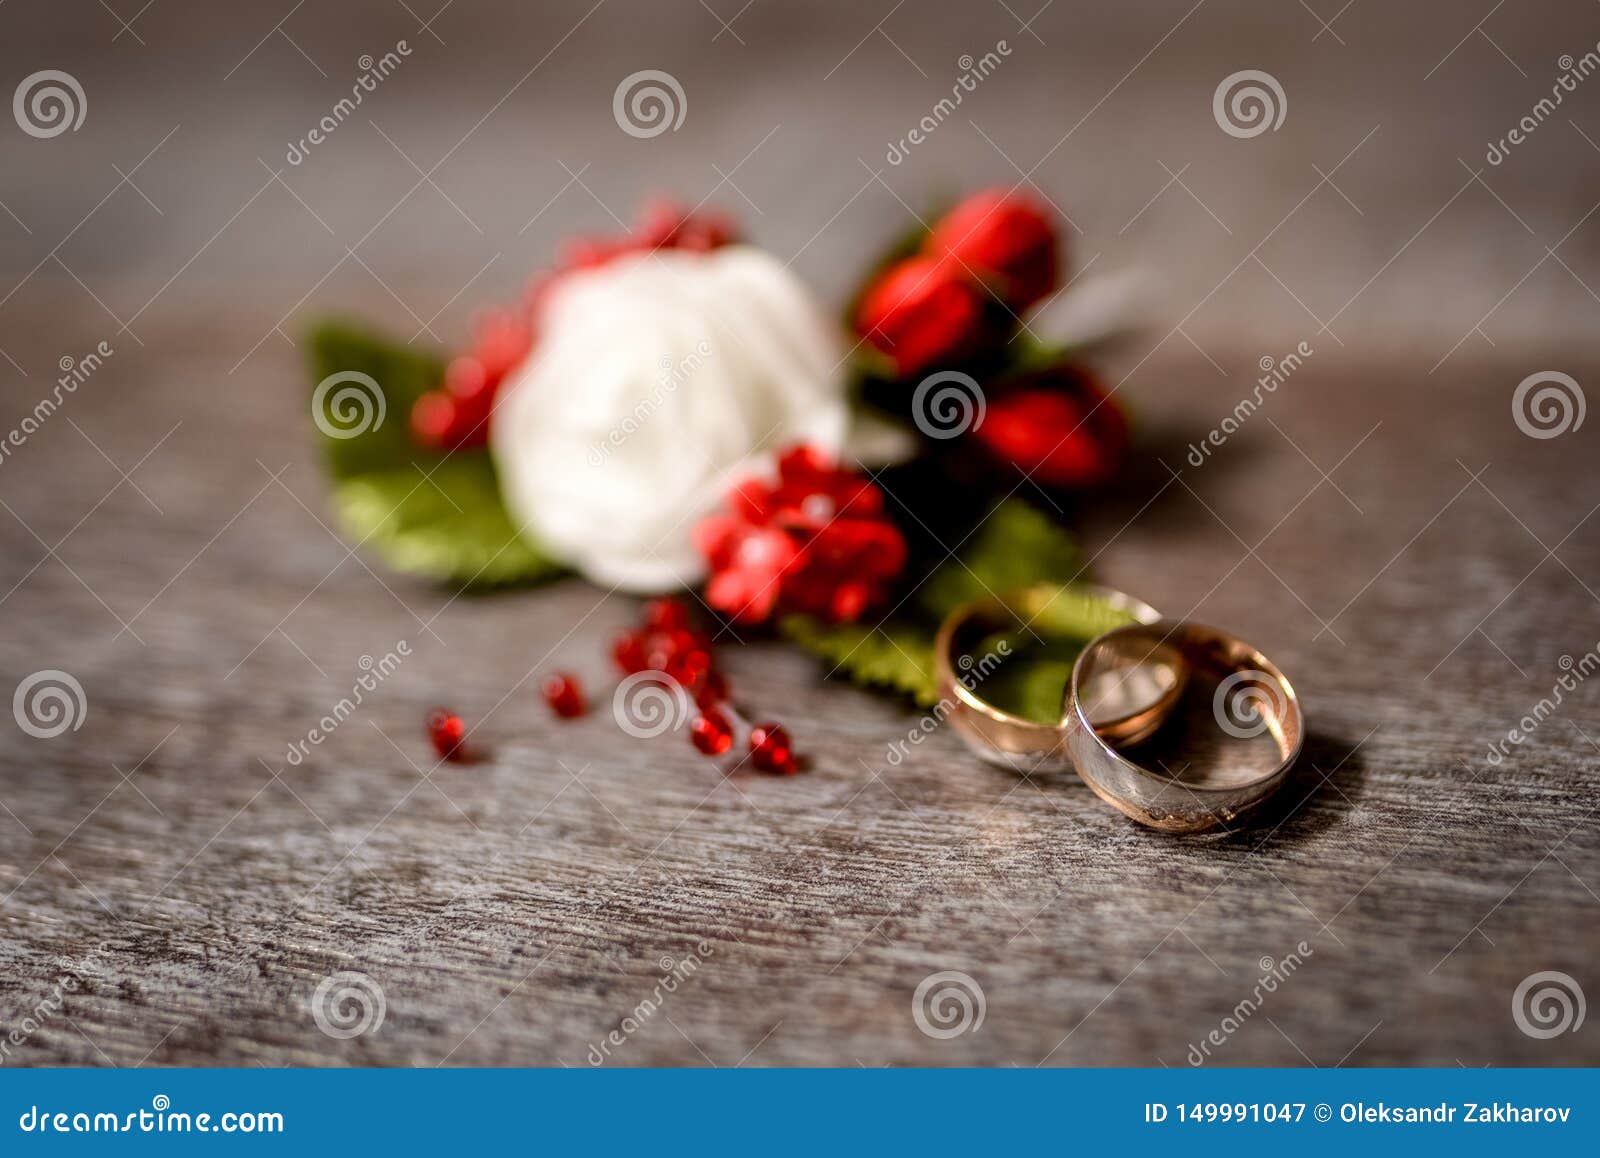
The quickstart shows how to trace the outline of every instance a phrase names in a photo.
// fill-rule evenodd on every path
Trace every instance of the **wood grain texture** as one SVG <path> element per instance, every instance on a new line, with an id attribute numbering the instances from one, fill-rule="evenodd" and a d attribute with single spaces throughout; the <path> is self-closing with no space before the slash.
<path id="1" fill-rule="evenodd" d="M 276 40 L 224 85 L 217 77 L 261 32 L 201 47 L 163 4 L 145 20 L 153 59 L 196 78 L 117 112 L 109 99 L 5 202 L 37 233 L 7 238 L 0 344 L 25 372 L 0 365 L 5 429 L 37 402 L 57 360 L 111 335 L 115 356 L 0 468 L 0 693 L 41 668 L 71 671 L 90 705 L 82 728 L 46 741 L 0 726 L 0 1042 L 6 1064 L 584 1065 L 676 968 L 694 971 L 610 1051 L 609 1064 L 1186 1065 L 1188 1056 L 1303 941 L 1303 966 L 1211 1053 L 1210 1064 L 1597 1064 L 1600 1028 L 1538 1041 L 1516 1028 L 1511 994 L 1530 973 L 1560 969 L 1600 996 L 1597 696 L 1586 684 L 1497 765 L 1485 755 L 1600 638 L 1595 421 L 1550 441 L 1525 437 L 1510 419 L 1511 390 L 1536 369 L 1600 383 L 1593 347 L 1596 218 L 1562 242 L 1592 201 L 1596 160 L 1571 127 L 1553 122 L 1492 180 L 1533 238 L 1454 161 L 1525 107 L 1515 76 L 1482 89 L 1488 50 L 1420 79 L 1462 32 L 1354 9 L 1342 65 L 1309 22 L 1283 45 L 1294 129 L 1260 141 L 1264 161 L 1200 141 L 1215 80 L 1234 67 L 1228 18 L 1204 11 L 1038 177 L 1081 221 L 1076 253 L 1174 270 L 1173 310 L 1103 363 L 1139 421 L 1136 466 L 1123 490 L 1062 513 L 1081 529 L 1098 578 L 1179 614 L 1234 628 L 1280 662 L 1304 697 L 1311 737 L 1293 780 L 1270 815 L 1240 833 L 1184 839 L 1141 830 L 1067 779 L 1024 779 L 977 763 L 943 731 L 895 765 L 888 748 L 916 724 L 910 708 L 825 679 L 814 661 L 773 643 L 726 649 L 740 696 L 785 720 L 812 762 L 796 779 L 721 774 L 680 740 L 631 740 L 601 711 L 572 723 L 549 718 L 537 678 L 558 663 L 606 689 L 605 643 L 636 608 L 581 582 L 461 599 L 387 573 L 328 529 L 295 341 L 311 314 L 336 307 L 411 333 L 462 334 L 470 307 L 513 286 L 563 233 L 608 222 L 575 184 L 525 237 L 517 229 L 585 163 L 598 197 L 626 206 L 649 165 L 663 184 L 701 191 L 778 121 L 787 135 L 740 173 L 779 252 L 794 254 L 869 177 L 857 161 L 938 97 L 885 43 L 824 84 L 817 78 L 867 30 L 846 18 L 801 38 L 793 11 L 760 4 L 737 24 L 749 57 L 710 23 L 658 42 L 696 96 L 682 140 L 645 158 L 607 124 L 614 78 L 640 67 L 609 8 L 512 99 L 497 143 L 474 140 L 438 179 L 486 229 L 482 237 L 426 187 L 350 261 L 316 284 L 416 175 L 368 125 L 353 122 L 289 182 L 328 219 L 331 237 L 276 183 L 202 255 L 196 252 L 267 177 L 256 163 L 337 92 Z M 996 77 L 971 116 L 1028 167 L 1183 14 L 1183 4 L 1103 27 L 1081 75 L 1034 60 Z M 527 50 L 468 64 L 441 49 L 396 78 L 382 127 L 430 166 L 529 64 Z M 866 245 L 906 220 L 905 208 L 874 185 L 796 264 L 841 296 Z M 309 1008 L 319 982 L 343 969 L 369 974 L 386 998 L 381 1029 L 341 1041 L 320 1031 Z M 1013 170 L 965 123 L 889 178 L 908 197 L 946 173 L 1009 181 Z M 1251 388 L 1258 358 L 1305 338 L 1316 353 L 1201 467 L 1185 455 Z M 938 1041 L 912 1017 L 918 983 L 946 969 L 969 974 L 985 995 L 981 1029 Z M 1016 31 L 999 8 L 890 30 L 927 67 Z M 392 4 L 295 30 L 326 66 L 411 30 Z M 42 257 L 125 169 L 178 120 L 186 124 L 143 173 L 160 219 L 124 188 L 60 254 L 103 301 Z M 433 772 L 421 722 L 442 701 L 479 723 L 490 759 Z M 298 767 L 285 754 L 399 640 L 413 654 Z M 1386 126 L 1338 178 L 1360 215 L 1326 189 L 1248 266 L 1252 247 L 1375 122 Z M 1174 186 L 1125 236 L 1117 231 L 1191 154 L 1190 183 L 1232 233 Z M 109 93 L 129 74 L 101 48 L 67 64 Z M 557 6 L 523 31 L 540 52 L 583 13 Z M 1093 16 L 1056 6 L 1036 27 L 1059 44 Z M 1551 34 L 1509 44 L 1528 63 L 1580 42 Z M 444 37 L 464 53 L 497 37 L 466 20 Z M 1545 262 L 1493 319 L 1471 327 L 1535 260 Z M 1122 145 L 1127 123 L 1150 125 L 1144 155 Z M 64 44 L 24 22 L 10 44 Z M 1597 89 L 1572 114 L 1595 133 Z M 539 173 L 511 199 L 505 173 Z M 452 301 L 497 249 L 506 257 Z"/>

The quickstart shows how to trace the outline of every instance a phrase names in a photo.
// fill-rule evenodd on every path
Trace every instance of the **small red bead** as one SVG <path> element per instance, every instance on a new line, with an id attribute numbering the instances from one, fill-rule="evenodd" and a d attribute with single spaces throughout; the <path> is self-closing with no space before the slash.
<path id="1" fill-rule="evenodd" d="M 831 617 L 834 622 L 850 623 L 859 619 L 870 600 L 871 591 L 866 584 L 855 582 L 844 582 L 837 587 L 830 598 L 829 603 Z"/>
<path id="2" fill-rule="evenodd" d="M 727 698 L 729 689 L 726 678 L 714 668 L 704 672 L 696 682 L 686 686 L 698 705 L 703 708 L 713 707 Z"/>
<path id="3" fill-rule="evenodd" d="M 631 674 L 644 670 L 647 665 L 642 633 L 631 631 L 624 631 L 617 636 L 613 643 L 612 650 L 613 659 L 624 674 Z"/>
<path id="4" fill-rule="evenodd" d="M 710 639 L 704 633 L 681 628 L 658 631 L 648 631 L 643 640 L 646 668 L 664 671 L 675 657 L 694 651 L 710 652 Z"/>
<path id="5" fill-rule="evenodd" d="M 580 684 L 576 677 L 568 673 L 556 673 L 547 678 L 543 683 L 542 692 L 547 703 L 558 717 L 571 718 L 582 716 L 587 710 L 587 703 Z"/>
<path id="6" fill-rule="evenodd" d="M 724 715 L 713 708 L 709 708 L 693 720 L 690 731 L 692 743 L 702 753 L 709 756 L 722 755 L 730 749 L 733 739 L 732 727 Z"/>
<path id="7" fill-rule="evenodd" d="M 694 648 L 674 653 L 669 657 L 663 669 L 670 678 L 692 691 L 701 684 L 714 667 L 710 652 L 698 648 Z"/>
<path id="8" fill-rule="evenodd" d="M 785 775 L 793 774 L 798 771 L 798 760 L 793 750 L 792 742 L 787 732 L 781 725 L 769 722 L 757 725 L 751 730 L 748 743 L 752 762 L 756 768 L 762 771 Z"/>
<path id="9" fill-rule="evenodd" d="M 426 392 L 418 398 L 411 411 L 410 422 L 413 437 L 424 446 L 437 448 L 447 445 L 457 424 L 457 406 L 454 398 L 443 390 Z"/>
<path id="10" fill-rule="evenodd" d="M 419 396 L 410 413 L 410 424 L 413 437 L 418 443 L 431 449 L 446 449 L 485 445 L 487 441 L 488 419 L 492 405 L 492 394 L 486 393 L 470 398 L 457 398 L 446 389 L 428 391 Z"/>
<path id="11" fill-rule="evenodd" d="M 646 628 L 653 631 L 676 631 L 688 629 L 690 622 L 689 609 L 678 599 L 668 597 L 651 600 L 645 605 L 643 621 Z"/>
<path id="12" fill-rule="evenodd" d="M 481 317 L 475 326 L 473 356 L 481 363 L 490 382 L 495 385 L 527 356 L 532 344 L 532 334 L 527 320 L 514 311 L 495 310 Z"/>
<path id="13" fill-rule="evenodd" d="M 445 390 L 452 398 L 466 400 L 478 398 L 487 391 L 492 391 L 490 379 L 482 362 L 477 358 L 469 355 L 455 357 L 448 365 L 445 374 Z"/>
<path id="14" fill-rule="evenodd" d="M 445 760 L 458 760 L 466 758 L 462 745 L 467 730 L 462 718 L 447 709 L 439 708 L 429 714 L 427 724 L 429 737 L 438 755 Z"/>

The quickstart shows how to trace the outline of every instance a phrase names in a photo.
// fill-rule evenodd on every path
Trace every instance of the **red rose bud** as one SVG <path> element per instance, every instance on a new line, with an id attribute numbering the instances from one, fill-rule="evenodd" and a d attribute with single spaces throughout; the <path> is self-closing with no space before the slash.
<path id="1" fill-rule="evenodd" d="M 856 325 L 865 340 L 893 360 L 898 374 L 909 377 L 938 364 L 959 360 L 972 352 L 982 339 L 984 324 L 982 292 L 955 263 L 918 255 L 892 265 L 869 286 L 859 306 Z"/>
<path id="2" fill-rule="evenodd" d="M 1076 370 L 1061 369 L 1030 378 L 1027 383 L 990 399 L 984 419 L 971 433 L 996 458 L 1023 471 L 1042 484 L 1076 489 L 1093 486 L 1108 479 L 1119 463 L 1127 444 L 1126 420 L 1116 402 L 1100 390 L 1090 377 Z"/>
<path id="3" fill-rule="evenodd" d="M 1057 280 L 1056 235 L 1049 213 L 1029 198 L 1000 189 L 991 189 L 969 196 L 936 223 L 924 245 L 925 254 L 951 259 L 958 267 L 992 283 L 1012 311 L 1020 313 L 1052 291 Z"/>

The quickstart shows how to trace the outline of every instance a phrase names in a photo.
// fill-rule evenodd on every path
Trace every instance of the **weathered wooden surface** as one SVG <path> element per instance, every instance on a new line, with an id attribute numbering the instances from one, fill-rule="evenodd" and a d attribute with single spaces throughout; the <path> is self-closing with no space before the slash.
<path id="1" fill-rule="evenodd" d="M 1241 12 L 1201 10 L 1035 175 L 1080 224 L 1079 257 L 1171 268 L 1171 308 L 1105 366 L 1141 419 L 1143 465 L 1120 500 L 1076 513 L 1101 580 L 1244 634 L 1282 663 L 1305 698 L 1312 742 L 1278 810 L 1242 834 L 1181 840 L 1137 829 L 1073 782 L 1029 781 L 977 764 L 945 733 L 893 767 L 887 749 L 915 723 L 904 707 L 822 679 L 814 662 L 773 645 L 728 650 L 739 692 L 788 722 L 814 764 L 801 778 L 723 777 L 680 742 L 630 740 L 602 712 L 558 724 L 537 700 L 537 676 L 558 662 L 604 684 L 604 643 L 634 609 L 575 579 L 534 592 L 459 599 L 387 574 L 327 530 L 294 340 L 309 315 L 344 304 L 409 334 L 435 313 L 441 337 L 459 335 L 470 304 L 504 291 L 567 230 L 608 222 L 557 159 L 622 213 L 651 178 L 699 197 L 774 125 L 784 129 L 738 173 L 756 233 L 799 268 L 830 293 L 906 209 L 874 182 L 832 223 L 888 140 L 937 100 L 956 55 L 1016 37 L 1019 55 L 919 157 L 885 176 L 913 204 L 940 179 L 1014 179 L 975 121 L 1027 169 L 1185 13 L 1155 5 L 1083 46 L 1083 13 L 1056 4 L 1038 20 L 1042 49 L 999 6 L 936 26 L 906 9 L 888 31 L 935 79 L 925 80 L 845 5 L 794 54 L 796 17 L 758 3 L 729 36 L 689 4 L 651 54 L 617 40 L 637 13 L 599 11 L 435 178 L 485 232 L 482 237 L 427 185 L 357 251 L 404 303 L 353 260 L 314 286 L 417 176 L 364 120 L 350 121 L 291 181 L 332 235 L 275 182 L 202 250 L 268 176 L 260 166 L 335 100 L 351 56 L 411 34 L 420 49 L 370 115 L 428 169 L 589 7 L 547 13 L 513 37 L 452 8 L 437 46 L 396 6 L 288 26 L 334 82 L 274 37 L 227 82 L 219 78 L 282 13 L 261 11 L 219 45 L 192 44 L 181 6 L 157 5 L 111 53 L 2 9 L 8 77 L 62 60 L 92 92 L 86 128 L 56 141 L 5 139 L 5 241 L 0 319 L 0 426 L 10 430 L 48 388 L 56 360 L 110 338 L 116 354 L 0 467 L 0 692 L 41 668 L 71 671 L 88 695 L 83 727 L 48 741 L 0 727 L 0 1031 L 20 1033 L 6 1064 L 584 1064 L 673 968 L 694 970 L 610 1055 L 618 1064 L 1186 1064 L 1187 1055 L 1303 940 L 1305 964 L 1218 1048 L 1214 1064 L 1544 1064 L 1600 1061 L 1597 1026 L 1539 1041 L 1516 1028 L 1511 994 L 1527 975 L 1559 969 L 1600 995 L 1595 693 L 1585 686 L 1496 766 L 1485 755 L 1600 638 L 1595 420 L 1558 439 L 1527 438 L 1511 420 L 1512 389 L 1539 369 L 1600 383 L 1594 350 L 1596 154 L 1574 128 L 1600 136 L 1600 91 L 1579 94 L 1489 181 L 1513 214 L 1457 165 L 1522 115 L 1558 53 L 1593 43 L 1592 16 L 1489 27 L 1533 82 L 1475 36 L 1429 79 L 1422 76 L 1481 15 L 1441 7 L 1430 26 L 1356 8 L 1313 45 L 1317 24 L 1240 34 Z M 1216 78 L 1267 61 L 1290 90 L 1285 130 L 1248 143 L 1219 138 L 1208 107 Z M 610 124 L 615 79 L 645 66 L 679 72 L 693 102 L 680 135 L 637 144 Z M 387 1001 L 381 1029 L 345 1040 L 320 1032 L 309 1009 L 318 982 L 341 969 L 369 974 Z M 1306 339 L 1316 353 L 1207 463 L 1184 455 L 1251 388 L 1257 359 Z M 945 969 L 975 978 L 987 1002 L 980 1030 L 937 1041 L 912 1016 L 917 984 Z M 413 654 L 305 763 L 288 766 L 285 750 L 400 639 Z M 420 721 L 441 700 L 480 722 L 492 760 L 433 772 Z M 62 249 L 49 251 L 126 171 L 177 122 L 185 125 L 135 178 L 163 215 L 125 186 Z M 1360 213 L 1324 186 L 1257 255 L 1246 255 L 1376 123 L 1384 126 L 1335 178 Z M 132 78 L 191 67 L 169 91 L 117 106 Z M 1228 230 L 1176 184 L 1119 235 L 1167 176 L 1177 169 Z M 496 251 L 505 254 L 458 302 L 449 300 Z M 565 185 L 565 194 L 524 236 L 516 230 Z M 54 987 L 73 969 L 84 979 L 54 1007 Z"/>

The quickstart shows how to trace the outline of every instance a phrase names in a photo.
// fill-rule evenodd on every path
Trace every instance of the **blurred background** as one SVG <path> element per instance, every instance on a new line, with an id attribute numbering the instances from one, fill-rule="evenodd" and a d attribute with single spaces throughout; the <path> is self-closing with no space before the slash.
<path id="1" fill-rule="evenodd" d="M 85 339 L 135 318 L 134 333 L 185 317 L 201 299 L 228 321 L 217 352 L 229 361 L 283 359 L 305 318 L 335 305 L 456 340 L 475 307 L 513 292 L 572 230 L 611 228 L 653 191 L 724 207 L 832 300 L 847 292 L 872 247 L 935 202 L 980 184 L 1024 182 L 1070 216 L 1072 267 L 1107 273 L 1140 267 L 1156 278 L 1158 316 L 1213 353 L 1267 350 L 1330 327 L 1357 349 L 1471 358 L 1502 342 L 1578 342 L 1592 320 L 1596 227 L 1584 221 L 1600 169 L 1600 95 L 1582 84 L 1498 167 L 1485 156 L 1556 85 L 1562 56 L 1581 58 L 1598 40 L 1589 5 L 1555 1 L 1506 7 L 1452 0 L 1403 5 L 1224 1 L 1116 4 L 909 1 L 875 4 L 706 0 L 437 4 L 395 0 L 234 4 L 11 0 L 3 14 L 7 81 L 48 65 L 77 77 L 89 102 L 82 128 L 43 145 L 6 133 L 0 240 L 7 352 L 35 372 L 58 352 L 30 348 L 24 317 L 54 293 L 53 311 L 82 315 Z M 611 97 L 622 77 L 650 67 L 672 73 L 686 93 L 686 114 L 677 130 L 645 140 L 617 131 Z M 1287 102 L 1280 128 L 1245 140 L 1218 132 L 1212 98 L 1221 79 L 1248 67 L 1277 77 Z M 356 83 L 362 57 L 380 58 L 403 40 L 412 52 L 350 118 L 295 166 L 286 155 Z M 896 166 L 886 156 L 957 85 L 963 58 L 980 59 L 1004 41 L 1010 54 Z"/>
<path id="2" fill-rule="evenodd" d="M 1519 981 L 1552 969 L 1597 987 L 1594 695 L 1586 691 L 1501 763 L 1484 755 L 1596 641 L 1595 419 L 1545 440 L 1512 421 L 1512 390 L 1536 371 L 1595 381 L 1600 260 L 1600 54 L 1600 6 L 1574 0 L 1139 0 L 656 0 L 5 0 L 0 13 L 0 202 L 0 431 L 16 429 L 67 368 L 106 344 L 92 375 L 0 468 L 0 692 L 41 668 L 71 671 L 89 697 L 83 727 L 49 742 L 0 728 L 0 1025 L 36 1010 L 69 960 L 93 959 L 96 982 L 26 1039 L 31 1062 L 587 1064 L 588 1051 L 657 981 L 661 959 L 712 956 L 693 987 L 626 1045 L 627 1063 L 1180 1064 L 1271 964 L 1306 943 L 1304 979 L 1233 1036 L 1212 1064 L 1537 1064 L 1596 1060 L 1594 1030 L 1538 1040 L 1508 1015 Z M 910 724 L 905 706 L 821 680 L 816 662 L 781 646 L 738 648 L 729 665 L 754 701 L 782 705 L 815 769 L 789 782 L 719 783 L 689 751 L 645 757 L 605 721 L 552 722 L 519 678 L 550 647 L 601 685 L 606 641 L 636 610 L 574 579 L 533 594 L 470 601 L 381 571 L 330 529 L 306 400 L 305 334 L 335 313 L 434 349 L 462 344 L 477 310 L 511 297 L 572 233 L 615 230 L 655 193 L 726 210 L 839 309 L 881 245 L 950 198 L 990 185 L 1019 186 L 1062 214 L 1072 288 L 1144 325 L 1099 364 L 1143 439 L 1126 485 L 1075 513 L 1097 576 L 1171 610 L 1237 628 L 1292 673 L 1314 727 L 1300 782 L 1269 830 L 1201 844 L 1137 830 L 1072 785 L 1044 792 L 977 764 L 946 734 L 891 774 L 882 753 Z M 422 713 L 444 698 L 477 719 L 522 688 L 485 729 L 498 759 L 441 784 L 420 772 Z M 305 767 L 284 767 L 283 749 L 401 637 L 418 656 Z M 918 1030 L 908 1007 L 919 982 L 949 968 L 979 979 L 990 1002 L 984 1031 L 941 1042 Z M 320 981 L 352 968 L 380 981 L 390 1013 L 380 1033 L 335 1039 L 305 1012 Z M 1191 471 L 1183 450 L 1233 411 L 1261 370 L 1305 342 L 1316 353 L 1227 450 Z M 652 137 L 628 133 L 613 111 L 618 86 L 644 69 L 668 73 L 682 90 L 680 125 Z M 27 81 L 48 69 L 71 77 L 82 122 L 57 133 L 28 128 Z M 1225 125 L 1217 94 L 1239 72 L 1267 73 L 1275 127 Z M 394 62 L 348 114 L 335 110 L 387 56 Z"/>

